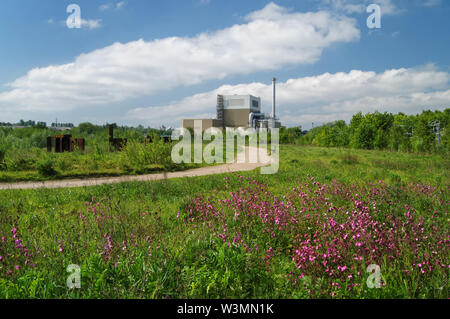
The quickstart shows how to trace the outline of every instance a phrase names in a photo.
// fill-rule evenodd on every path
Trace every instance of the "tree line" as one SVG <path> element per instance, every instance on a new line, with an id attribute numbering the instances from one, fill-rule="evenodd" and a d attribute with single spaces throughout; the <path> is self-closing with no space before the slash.
<path id="1" fill-rule="evenodd" d="M 46 122 L 38 122 L 31 120 L 27 121 L 21 120 L 17 123 L 4 122 L 0 122 L 0 127 L 11 127 L 16 126 L 27 127 L 31 127 L 44 128 L 47 126 Z"/>
<path id="2" fill-rule="evenodd" d="M 378 150 L 389 150 L 407 152 L 421 152 L 426 153 L 445 152 L 449 150 L 450 140 L 449 128 L 450 118 L 450 108 L 443 111 L 432 111 L 428 110 L 416 115 L 407 115 L 403 113 L 394 114 L 377 112 L 364 114 L 360 112 L 354 115 L 348 125 L 345 121 L 337 121 L 314 128 L 305 134 L 298 128 L 282 128 L 280 132 L 280 143 L 292 143 L 325 147 L 347 147 L 359 149 Z"/>

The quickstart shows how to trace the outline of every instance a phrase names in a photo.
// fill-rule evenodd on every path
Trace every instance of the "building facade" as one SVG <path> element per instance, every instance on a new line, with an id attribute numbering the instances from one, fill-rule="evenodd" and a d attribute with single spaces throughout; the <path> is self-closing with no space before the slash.
<path id="1" fill-rule="evenodd" d="M 272 78 L 273 88 L 272 113 L 271 115 L 265 114 L 261 112 L 261 98 L 250 95 L 218 95 L 216 110 L 217 114 L 216 119 L 188 119 L 182 120 L 182 128 L 194 128 L 195 121 L 202 121 L 202 129 L 205 130 L 214 127 L 223 129 L 227 127 L 234 128 L 255 128 L 253 129 L 265 128 L 269 129 L 281 127 L 281 123 L 276 116 L 276 78 Z"/>
<path id="2" fill-rule="evenodd" d="M 201 121 L 203 131 L 212 127 L 221 128 L 231 127 L 232 128 L 243 128 L 254 127 L 255 121 L 259 118 L 268 118 L 268 115 L 261 113 L 261 98 L 250 95 L 218 95 L 217 100 L 217 115 L 216 119 L 182 119 L 182 128 L 194 128 L 194 121 Z"/>

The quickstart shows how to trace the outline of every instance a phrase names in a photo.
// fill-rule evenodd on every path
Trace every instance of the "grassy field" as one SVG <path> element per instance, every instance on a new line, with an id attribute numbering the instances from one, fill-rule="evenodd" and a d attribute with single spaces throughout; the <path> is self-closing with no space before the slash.
<path id="1" fill-rule="evenodd" d="M 0 182 L 46 181 L 53 180 L 78 179 L 119 176 L 127 175 L 131 176 L 164 172 L 182 171 L 217 164 L 194 163 L 194 146 L 191 151 L 191 163 L 174 164 L 171 158 L 171 150 L 177 142 L 166 143 L 159 141 L 146 145 L 137 141 L 130 141 L 122 152 L 110 152 L 106 145 L 103 150 L 95 149 L 98 145 L 88 148 L 85 152 L 77 151 L 70 153 L 47 153 L 45 149 L 39 148 L 32 148 L 28 150 L 24 148 L 18 150 L 13 159 L 9 159 L 8 169 L 0 170 Z M 240 152 L 242 148 L 235 147 L 235 153 Z M 205 141 L 203 148 L 208 145 Z"/>
<path id="2" fill-rule="evenodd" d="M 448 210 L 450 178 L 449 173 L 450 161 L 446 157 L 385 152 L 281 145 L 280 172 L 274 175 L 260 175 L 259 170 L 251 172 L 145 183 L 129 183 L 76 189 L 0 191 L 0 298 L 427 298 L 448 298 L 450 263 Z M 65 286 L 68 275 L 66 269 L 71 263 L 81 266 L 81 289 L 70 290 Z M 381 289 L 370 289 L 365 282 L 371 274 L 366 271 L 369 264 L 379 264 L 381 272 Z"/>
<path id="3" fill-rule="evenodd" d="M 161 141 L 146 145 L 136 141 L 131 141 L 122 152 L 110 152 L 107 144 L 95 144 L 84 152 L 78 151 L 71 153 L 47 153 L 45 149 L 34 147 L 30 149 L 22 148 L 16 150 L 14 154 L 9 156 L 6 170 L 0 170 L 0 182 L 35 181 L 55 180 L 71 178 L 89 178 L 109 176 L 136 175 L 158 172 L 183 170 L 203 166 L 199 164 L 186 164 L 174 165 L 171 159 L 171 151 L 174 143 L 165 144 Z"/>

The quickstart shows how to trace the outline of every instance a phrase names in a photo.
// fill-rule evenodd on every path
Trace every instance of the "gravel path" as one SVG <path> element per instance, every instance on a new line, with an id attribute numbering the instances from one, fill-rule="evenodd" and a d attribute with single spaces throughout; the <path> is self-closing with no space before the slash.
<path id="1" fill-rule="evenodd" d="M 145 182 L 168 179 L 192 177 L 212 175 L 228 173 L 232 172 L 249 171 L 264 166 L 268 165 L 268 159 L 266 159 L 257 163 L 248 163 L 248 155 L 246 163 L 236 163 L 205 167 L 179 172 L 152 174 L 136 176 L 128 176 L 112 177 L 85 179 L 60 180 L 56 181 L 30 182 L 8 183 L 0 183 L 0 190 L 29 189 L 34 189 L 45 188 L 49 189 L 62 188 L 68 188 L 85 187 L 109 184 L 138 181 Z"/>

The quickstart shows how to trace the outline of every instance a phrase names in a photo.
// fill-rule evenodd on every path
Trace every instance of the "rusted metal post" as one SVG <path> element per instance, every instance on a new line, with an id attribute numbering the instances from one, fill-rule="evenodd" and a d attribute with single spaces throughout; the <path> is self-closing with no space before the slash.
<path id="1" fill-rule="evenodd" d="M 50 136 L 48 137 L 47 138 L 47 152 L 50 153 L 52 152 L 52 137 Z"/>

